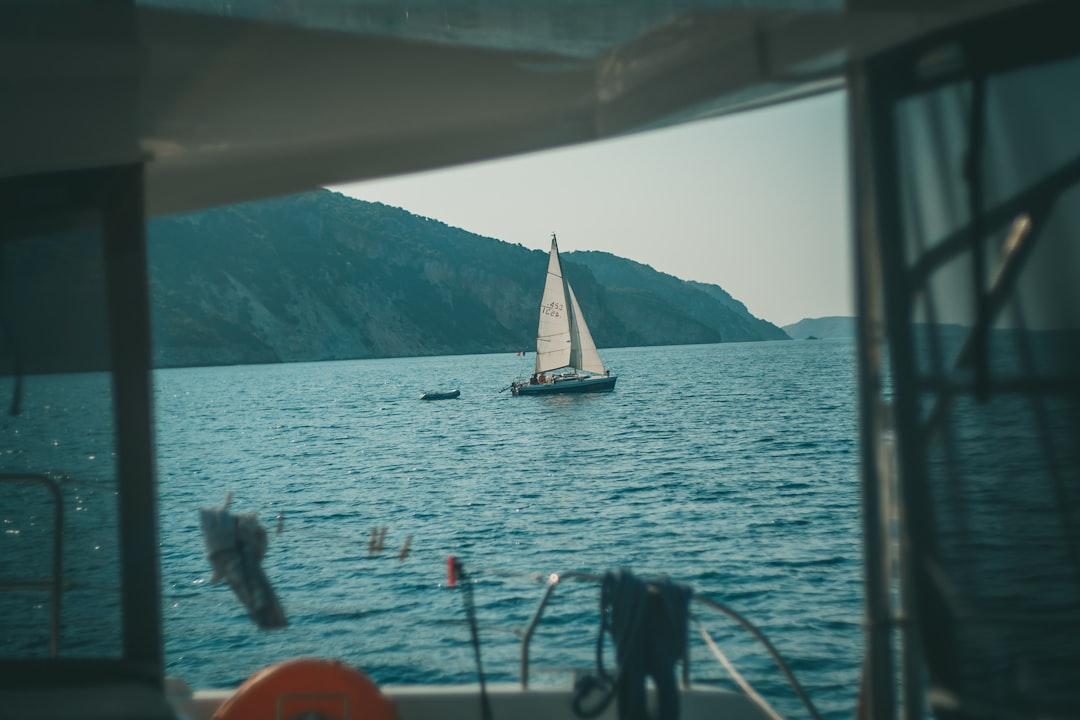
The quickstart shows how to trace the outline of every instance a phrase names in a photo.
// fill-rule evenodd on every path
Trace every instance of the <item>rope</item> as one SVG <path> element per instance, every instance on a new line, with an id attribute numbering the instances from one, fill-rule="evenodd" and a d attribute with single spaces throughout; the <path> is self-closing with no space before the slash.
<path id="1" fill-rule="evenodd" d="M 694 599 L 729 616 L 750 633 L 765 647 L 778 667 L 785 676 L 800 699 L 804 703 L 813 720 L 821 720 L 821 716 L 801 685 L 776 649 L 760 630 L 733 609 L 724 604 L 710 598 L 695 594 Z"/>
<path id="2" fill-rule="evenodd" d="M 782 716 L 750 685 L 723 653 L 703 626 L 699 622 L 699 631 L 708 648 L 737 684 L 760 709 L 773 720 L 784 720 Z"/>
<path id="3" fill-rule="evenodd" d="M 487 691 L 482 667 L 480 645 L 475 612 L 475 606 L 471 579 L 465 572 L 463 565 L 455 558 L 453 562 L 453 570 L 462 582 L 463 595 L 466 615 L 469 625 L 472 643 L 474 651 L 481 695 L 481 714 L 482 720 L 494 720 Z"/>
<path id="4" fill-rule="evenodd" d="M 691 591 L 666 579 L 646 582 L 635 577 L 627 570 L 605 574 L 601 588 L 601 627 L 597 642 L 597 673 L 581 679 L 575 688 L 573 708 L 578 717 L 592 718 L 604 711 L 614 696 L 618 698 L 618 720 L 647 720 L 645 678 L 652 677 L 657 690 L 660 720 L 676 720 L 679 716 L 679 697 L 674 670 L 677 661 L 685 657 L 688 608 Z M 603 665 L 604 633 L 610 633 L 616 649 L 617 667 L 614 678 Z M 604 692 L 599 702 L 588 709 L 584 705 L 585 698 L 597 690 Z"/>

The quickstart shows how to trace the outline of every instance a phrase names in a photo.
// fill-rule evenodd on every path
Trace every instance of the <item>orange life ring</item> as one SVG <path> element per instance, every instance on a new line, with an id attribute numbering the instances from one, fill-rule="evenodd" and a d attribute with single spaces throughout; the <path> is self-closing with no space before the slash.
<path id="1" fill-rule="evenodd" d="M 279 663 L 259 671 L 246 680 L 227 701 L 219 707 L 211 720 L 239 720 L 262 719 L 287 720 L 313 718 L 320 720 L 396 720 L 395 708 L 367 675 L 336 660 L 312 658 L 298 658 Z"/>

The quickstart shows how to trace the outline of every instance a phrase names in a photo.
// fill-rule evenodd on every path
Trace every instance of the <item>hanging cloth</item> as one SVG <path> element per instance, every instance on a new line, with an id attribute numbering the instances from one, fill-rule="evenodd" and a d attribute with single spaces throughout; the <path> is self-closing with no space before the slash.
<path id="1" fill-rule="evenodd" d="M 666 579 L 643 581 L 627 570 L 606 573 L 602 584 L 600 608 L 601 627 L 597 645 L 597 674 L 583 677 L 575 690 L 574 709 L 578 717 L 589 718 L 598 716 L 615 696 L 619 720 L 649 720 L 646 705 L 646 678 L 652 677 L 657 690 L 659 714 L 657 720 L 677 720 L 680 713 L 680 701 L 675 675 L 675 664 L 686 655 L 689 601 L 692 595 L 691 589 Z M 604 632 L 609 633 L 616 650 L 617 669 L 613 677 L 603 666 Z M 599 703 L 590 708 L 584 706 L 585 699 L 596 689 L 603 692 Z"/>
<path id="2" fill-rule="evenodd" d="M 267 534 L 253 514 L 231 514 L 226 507 L 201 509 L 201 524 L 207 551 L 213 570 L 212 582 L 226 580 L 253 620 L 262 629 L 284 628 L 287 624 L 284 612 L 261 566 L 268 544 Z"/>

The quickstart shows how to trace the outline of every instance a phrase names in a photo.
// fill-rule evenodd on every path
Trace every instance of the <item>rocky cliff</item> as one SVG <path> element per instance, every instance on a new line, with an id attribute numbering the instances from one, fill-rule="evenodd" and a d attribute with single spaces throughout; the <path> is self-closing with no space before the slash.
<path id="1" fill-rule="evenodd" d="M 531 350 L 548 254 L 477 235 L 398 209 L 321 190 L 295 196 L 154 220 L 148 225 L 154 356 L 156 366 L 250 363 Z M 684 281 L 607 253 L 565 253 L 564 268 L 586 313 L 594 337 L 600 347 L 720 342 L 787 338 L 781 329 L 754 317 L 719 287 Z"/>

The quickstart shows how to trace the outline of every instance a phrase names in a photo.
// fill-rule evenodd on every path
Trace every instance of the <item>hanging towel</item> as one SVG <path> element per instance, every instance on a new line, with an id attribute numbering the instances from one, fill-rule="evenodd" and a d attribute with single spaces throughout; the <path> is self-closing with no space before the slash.
<path id="1" fill-rule="evenodd" d="M 253 514 L 232 514 L 225 507 L 201 509 L 201 523 L 208 557 L 213 568 L 212 582 L 226 580 L 253 620 L 262 629 L 284 628 L 287 624 L 284 612 L 261 566 L 268 544 L 267 534 Z"/>

